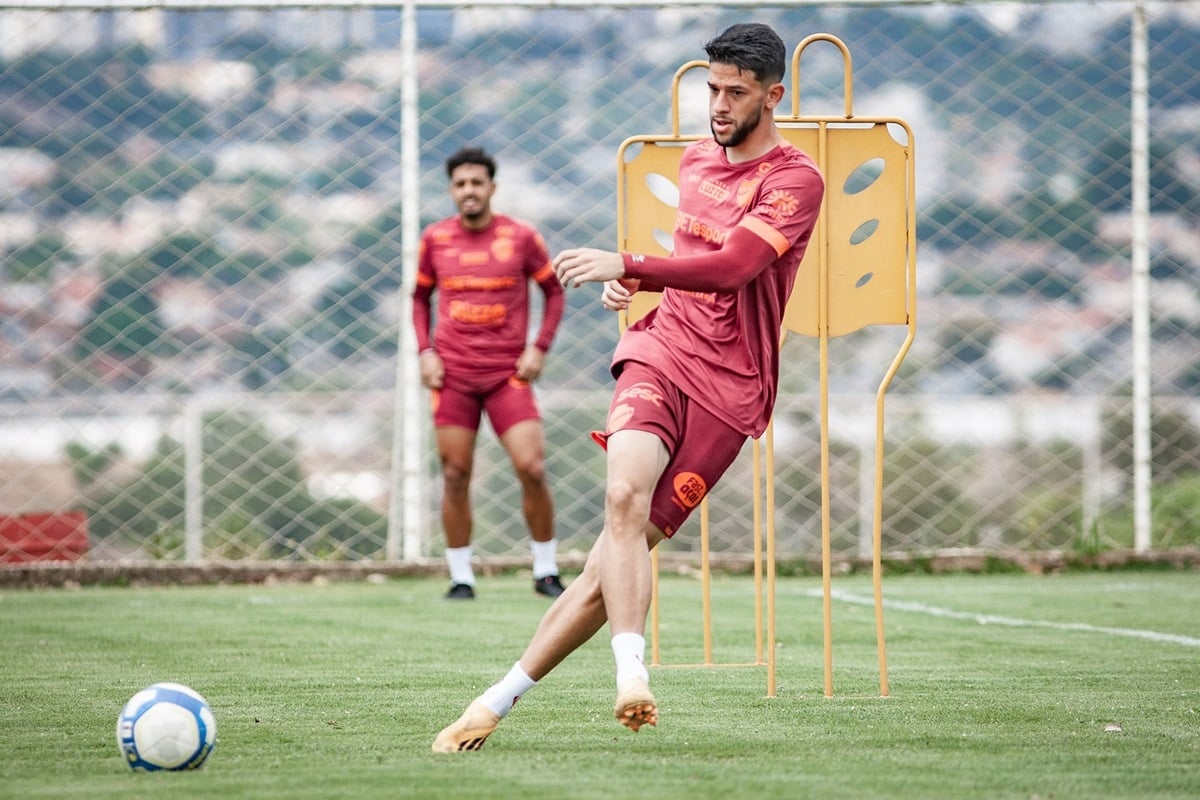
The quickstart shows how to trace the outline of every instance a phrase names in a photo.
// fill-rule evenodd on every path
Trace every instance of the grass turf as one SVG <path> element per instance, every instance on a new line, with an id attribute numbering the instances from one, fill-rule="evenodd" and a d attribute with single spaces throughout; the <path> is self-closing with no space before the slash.
<path id="1" fill-rule="evenodd" d="M 437 757 L 428 750 L 435 733 L 516 659 L 547 603 L 522 576 L 482 577 L 475 602 L 442 601 L 443 581 L 416 579 L 305 585 L 112 588 L 0 591 L 0 798 L 334 798 L 681 797 L 990 798 L 1195 798 L 1200 792 L 1200 579 L 1194 572 L 1121 571 L 1046 576 L 899 576 L 885 580 L 891 698 L 880 698 L 869 581 L 857 575 L 834 579 L 834 697 L 823 697 L 820 580 L 781 578 L 778 590 L 778 697 L 766 698 L 766 672 L 760 667 L 688 667 L 703 659 L 699 585 L 684 577 L 663 578 L 661 630 L 663 666 L 651 668 L 662 719 L 659 726 L 633 735 L 611 720 L 612 666 L 605 635 L 591 641 L 530 693 L 480 752 Z M 133 774 L 120 759 L 115 742 L 115 716 L 133 692 L 160 679 L 187 683 L 208 697 L 218 721 L 218 745 L 205 768 L 193 773 Z M 738 663 L 754 660 L 753 587 L 749 577 L 719 577 L 713 583 L 714 661 Z"/>

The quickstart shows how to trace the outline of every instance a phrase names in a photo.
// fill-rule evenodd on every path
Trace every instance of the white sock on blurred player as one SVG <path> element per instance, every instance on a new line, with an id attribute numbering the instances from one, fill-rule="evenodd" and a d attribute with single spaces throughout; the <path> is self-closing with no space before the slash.
<path id="1" fill-rule="evenodd" d="M 444 551 L 449 570 L 451 583 L 474 586 L 475 578 L 471 564 L 472 548 L 468 546 L 458 548 L 448 548 Z"/>
<path id="2" fill-rule="evenodd" d="M 530 539 L 533 559 L 533 578 L 537 580 L 549 576 L 558 574 L 558 570 L 556 558 L 557 542 L 556 538 L 546 542 L 541 542 Z"/>

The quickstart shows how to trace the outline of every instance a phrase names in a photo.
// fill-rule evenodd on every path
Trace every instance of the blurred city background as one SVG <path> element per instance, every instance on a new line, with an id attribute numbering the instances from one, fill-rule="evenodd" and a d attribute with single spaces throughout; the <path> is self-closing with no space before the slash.
<path id="1" fill-rule="evenodd" d="M 1200 538 L 1200 10 L 1198 2 L 828 3 L 697 5 L 522 3 L 463 6 L 415 2 L 413 50 L 405 51 L 404 7 L 367 4 L 322 9 L 253 2 L 188 4 L 190 9 L 0 1 L 0 515 L 78 514 L 87 520 L 89 560 L 421 560 L 441 553 L 439 478 L 425 392 L 414 391 L 407 297 L 416 229 L 451 212 L 442 160 L 464 144 L 486 147 L 499 159 L 497 210 L 535 223 L 554 252 L 570 246 L 616 247 L 616 151 L 629 136 L 671 133 L 671 76 L 727 24 L 753 19 L 773 24 L 791 48 L 817 31 L 837 35 L 852 53 L 854 113 L 903 118 L 914 132 L 918 218 L 918 337 L 888 393 L 884 546 L 887 554 L 1093 552 L 1134 546 L 1135 385 L 1142 379 L 1150 394 L 1151 549 L 1194 546 Z M 586 433 L 602 425 L 611 386 L 607 365 L 619 330 L 592 287 L 569 291 L 567 312 L 539 386 L 562 552 L 588 549 L 602 519 L 603 458 Z M 905 332 L 879 327 L 831 341 L 832 540 L 839 558 L 869 555 L 875 391 Z M 778 556 L 810 559 L 820 548 L 817 343 L 789 336 L 775 432 Z M 485 428 L 475 474 L 476 550 L 485 557 L 528 554 L 517 487 L 504 455 Z M 710 500 L 714 553 L 750 553 L 754 502 L 749 448 Z M 802 114 L 840 114 L 846 90 L 839 50 L 815 44 L 801 61 Z M 1146 214 L 1134 217 L 1137 19 L 1145 21 L 1149 141 Z M 1148 362 L 1138 376 L 1135 270 L 1138 224 L 1148 246 Z M 703 83 L 684 84 L 679 107 L 683 133 L 707 132 Z M 15 533 L 2 545 L 10 562 L 36 557 L 38 544 Z M 414 154 L 403 138 L 406 101 L 417 123 Z M 693 521 L 669 548 L 697 548 Z"/>

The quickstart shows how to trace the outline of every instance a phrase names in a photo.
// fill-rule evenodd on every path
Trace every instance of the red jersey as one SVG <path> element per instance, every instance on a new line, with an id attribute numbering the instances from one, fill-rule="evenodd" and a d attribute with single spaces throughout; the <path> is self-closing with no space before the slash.
<path id="1" fill-rule="evenodd" d="M 659 306 L 627 329 L 617 346 L 612 363 L 616 371 L 625 360 L 646 363 L 658 369 L 703 408 L 738 431 L 757 438 L 765 430 L 772 413 L 777 392 L 782 318 L 799 266 L 819 214 L 825 183 L 815 163 L 803 152 L 787 143 L 754 160 L 733 164 L 727 160 L 725 149 L 709 138 L 688 146 L 681 159 L 679 175 L 679 206 L 675 223 L 673 256 L 697 255 L 720 250 L 732 231 L 740 226 L 771 242 L 779 256 L 769 266 L 732 292 L 699 292 L 665 288 Z M 646 267 L 631 275 L 655 283 L 654 270 Z"/>
<path id="2" fill-rule="evenodd" d="M 526 346 L 529 330 L 529 280 L 537 282 L 546 298 L 540 329 L 533 344 L 544 352 L 549 350 L 564 309 L 565 295 L 554 273 L 544 240 L 531 225 L 503 215 L 494 215 L 490 224 L 480 231 L 463 228 L 457 215 L 427 226 L 421 236 L 413 304 L 413 317 L 419 350 L 435 347 L 449 375 L 476 377 L 511 373 Z M 430 342 L 431 295 L 437 291 L 436 324 Z"/>

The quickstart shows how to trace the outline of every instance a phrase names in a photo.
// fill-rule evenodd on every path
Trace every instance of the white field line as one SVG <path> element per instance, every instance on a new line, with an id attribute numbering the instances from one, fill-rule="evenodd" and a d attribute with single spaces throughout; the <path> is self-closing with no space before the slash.
<path id="1" fill-rule="evenodd" d="M 1152 642 L 1176 644 L 1187 647 L 1200 648 L 1200 638 L 1145 630 L 1090 625 L 1085 623 L 1055 622 L 1040 620 L 1029 620 L 1003 616 L 951 610 L 912 601 L 884 599 L 884 609 L 913 612 L 940 618 L 972 621 L 980 625 L 997 625 L 1022 628 L 1046 628 L 1055 630 L 1094 633 L 1147 640 Z M 874 607 L 874 598 L 834 590 L 831 594 L 832 598 L 842 602 Z M 820 598 L 822 594 L 821 590 L 807 590 L 805 595 Z"/>

